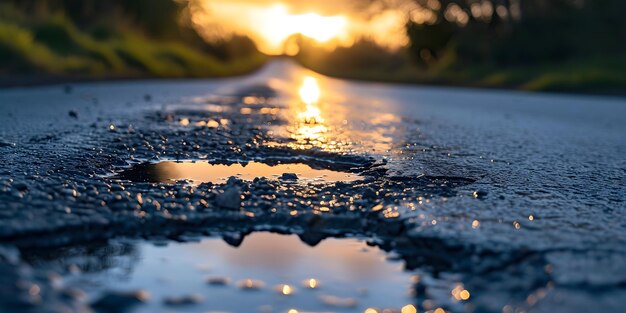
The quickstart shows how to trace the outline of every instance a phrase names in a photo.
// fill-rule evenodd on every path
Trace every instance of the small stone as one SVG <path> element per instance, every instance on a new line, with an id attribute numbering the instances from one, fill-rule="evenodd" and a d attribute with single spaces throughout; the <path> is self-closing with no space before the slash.
<path id="1" fill-rule="evenodd" d="M 243 290 L 254 291 L 262 289 L 265 285 L 263 281 L 251 279 L 247 279 L 243 280 L 238 283 L 238 287 Z"/>
<path id="2" fill-rule="evenodd" d="M 79 195 L 77 191 L 73 189 L 63 189 L 62 188 L 61 193 L 69 197 L 72 197 L 77 198 Z"/>
<path id="3" fill-rule="evenodd" d="M 0 147 L 14 147 L 17 145 L 14 143 L 1 140 L 0 141 Z"/>
<path id="4" fill-rule="evenodd" d="M 228 185 L 233 185 L 237 184 L 241 182 L 241 180 L 235 176 L 230 176 L 232 177 L 229 177 L 226 183 Z"/>
<path id="5" fill-rule="evenodd" d="M 226 277 L 223 277 L 217 276 L 215 277 L 211 277 L 207 278 L 206 283 L 213 286 L 224 286 L 229 284 L 230 283 L 230 279 Z"/>
<path id="6" fill-rule="evenodd" d="M 125 189 L 122 185 L 118 184 L 112 184 L 110 190 L 114 192 L 119 191 L 124 191 Z"/>
<path id="7" fill-rule="evenodd" d="M 245 235 L 244 235 L 237 233 L 233 233 L 227 234 L 229 233 L 222 235 L 222 239 L 228 244 L 234 247 L 238 247 L 242 244 L 244 239 L 245 239 Z"/>
<path id="8" fill-rule="evenodd" d="M 15 189 L 12 193 L 11 191 L 11 195 L 16 198 L 21 199 L 25 196 L 20 192 L 16 190 Z"/>
<path id="9" fill-rule="evenodd" d="M 292 181 L 294 180 L 298 180 L 298 176 L 294 173 L 283 173 L 281 177 L 278 179 L 284 180 L 288 180 Z"/>
<path id="10" fill-rule="evenodd" d="M 191 305 L 198 304 L 204 301 L 204 299 L 201 295 L 197 294 L 193 294 L 191 295 L 186 295 L 177 297 L 175 296 L 166 297 L 163 301 L 165 305 L 172 306 L 178 306 Z"/>
<path id="11" fill-rule="evenodd" d="M 487 196 L 488 193 L 486 191 L 480 190 L 476 190 L 478 191 L 474 191 L 472 195 L 474 198 L 481 199 Z"/>
<path id="12" fill-rule="evenodd" d="M 241 192 L 239 188 L 234 186 L 231 186 L 226 188 L 223 192 L 216 195 L 216 204 L 220 207 L 233 210 L 238 210 L 241 206 Z"/>
<path id="13" fill-rule="evenodd" d="M 363 193 L 363 198 L 366 199 L 375 199 L 377 196 L 377 194 L 375 190 L 369 187 L 365 189 Z"/>
<path id="14" fill-rule="evenodd" d="M 26 183 L 22 182 L 17 182 L 14 184 L 14 188 L 19 191 L 22 192 L 28 190 L 28 185 Z"/>
<path id="15" fill-rule="evenodd" d="M 307 231 L 303 233 L 298 235 L 301 241 L 312 247 L 313 247 L 317 245 L 323 240 L 324 240 L 327 236 L 322 233 L 318 232 L 311 231 Z"/>
<path id="16" fill-rule="evenodd" d="M 72 110 L 71 109 L 68 113 L 68 115 L 72 118 L 77 119 L 78 117 L 78 113 L 76 111 Z"/>
<path id="17" fill-rule="evenodd" d="M 140 290 L 135 291 L 119 292 L 110 291 L 112 292 L 107 292 L 99 299 L 91 305 L 96 309 L 97 312 L 123 312 L 128 311 L 132 307 L 144 303 L 149 299 L 149 295 L 146 291 Z"/>

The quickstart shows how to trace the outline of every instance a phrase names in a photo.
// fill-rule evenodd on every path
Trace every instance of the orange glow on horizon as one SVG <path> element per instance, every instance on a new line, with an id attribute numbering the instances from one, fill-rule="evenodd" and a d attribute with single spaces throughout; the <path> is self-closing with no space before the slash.
<path id="1" fill-rule="evenodd" d="M 361 12 L 351 0 L 338 0 L 331 2 L 301 2 L 294 0 L 269 0 L 265 1 L 239 0 L 190 0 L 191 5 L 190 14 L 192 22 L 202 35 L 209 40 L 228 38 L 231 33 L 250 37 L 257 45 L 260 51 L 270 55 L 288 54 L 293 55 L 298 52 L 298 46 L 290 39 L 295 35 L 301 35 L 314 41 L 322 47 L 331 49 L 338 46 L 349 46 L 361 38 L 372 40 L 380 45 L 394 49 L 406 44 L 404 26 L 407 20 L 406 5 L 398 8 L 381 10 L 373 14 Z"/>
<path id="2" fill-rule="evenodd" d="M 285 47 L 289 38 L 298 34 L 314 40 L 319 43 L 326 43 L 332 40 L 346 40 L 348 36 L 348 18 L 342 15 L 324 16 L 315 12 L 310 12 L 298 14 L 290 12 L 286 5 L 278 3 L 268 6 L 245 5 L 240 3 L 232 3 L 217 1 L 208 4 L 214 12 L 227 16 L 231 16 L 235 19 L 220 24 L 229 24 L 238 33 L 243 33 L 251 37 L 257 44 L 262 52 L 269 54 L 281 54 L 291 51 Z M 194 19 L 194 23 L 202 23 Z"/>
<path id="3" fill-rule="evenodd" d="M 285 6 L 281 5 L 276 5 L 268 9 L 267 19 L 261 30 L 266 39 L 281 42 L 291 35 L 297 34 L 301 34 L 320 42 L 324 42 L 341 35 L 346 31 L 347 19 L 343 16 L 322 16 L 316 13 L 296 14 L 290 14 Z"/>

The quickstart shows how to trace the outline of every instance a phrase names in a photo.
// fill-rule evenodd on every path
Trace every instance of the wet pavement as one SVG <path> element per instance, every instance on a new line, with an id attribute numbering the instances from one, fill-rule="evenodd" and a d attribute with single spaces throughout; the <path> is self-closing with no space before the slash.
<path id="1" fill-rule="evenodd" d="M 619 311 L 626 303 L 626 103 L 624 99 L 357 83 L 325 78 L 279 59 L 251 77 L 218 80 L 99 83 L 2 90 L 0 94 L 0 269 L 0 312 L 311 312 L 562 312 Z M 320 289 L 308 294 L 306 279 L 319 279 Z M 388 261 L 377 259 L 371 250 L 382 250 Z M 367 253 L 351 249 L 365 241 Z"/>

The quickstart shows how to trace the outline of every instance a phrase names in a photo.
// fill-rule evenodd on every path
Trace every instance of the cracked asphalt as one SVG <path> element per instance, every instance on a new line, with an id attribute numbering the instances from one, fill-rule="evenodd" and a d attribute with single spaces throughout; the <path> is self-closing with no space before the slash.
<path id="1" fill-rule="evenodd" d="M 236 247 L 250 233 L 264 231 L 298 235 L 304 244 L 315 245 L 327 238 L 358 237 L 380 247 L 422 278 L 414 284 L 415 304 L 421 312 L 440 307 L 450 312 L 619 312 L 626 302 L 626 101 L 622 98 L 610 98 L 348 82 L 319 76 L 285 60 L 275 60 L 259 72 L 246 77 L 215 80 L 108 82 L 0 90 L 0 312 L 104 312 L 95 299 L 85 299 L 59 283 L 67 273 L 53 271 L 49 261 L 39 261 L 41 253 L 82 247 L 97 242 L 105 246 L 114 239 L 182 241 L 191 236 L 220 237 Z M 215 164 L 305 164 L 311 168 L 359 175 L 360 179 L 349 182 L 310 182 L 287 175 L 288 180 L 263 177 L 248 180 L 232 177 L 222 183 L 178 181 L 163 183 L 130 180 L 119 173 L 160 161 L 191 161 Z M 459 282 L 472 293 L 467 302 L 440 295 L 439 290 L 451 289 Z M 316 82 L 313 100 L 306 89 L 307 80 Z"/>

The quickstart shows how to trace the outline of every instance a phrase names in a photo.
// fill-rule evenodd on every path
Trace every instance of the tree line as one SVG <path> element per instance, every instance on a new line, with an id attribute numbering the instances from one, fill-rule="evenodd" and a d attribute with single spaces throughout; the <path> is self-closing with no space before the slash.
<path id="1" fill-rule="evenodd" d="M 416 63 L 425 66 L 434 65 L 451 54 L 457 63 L 464 64 L 521 65 L 566 61 L 572 59 L 611 54 L 617 55 L 626 53 L 626 1 L 615 0 L 423 0 L 414 0 L 422 10 L 421 13 L 429 18 L 418 22 L 410 20 L 407 25 L 407 34 L 410 40 L 409 50 Z"/>

